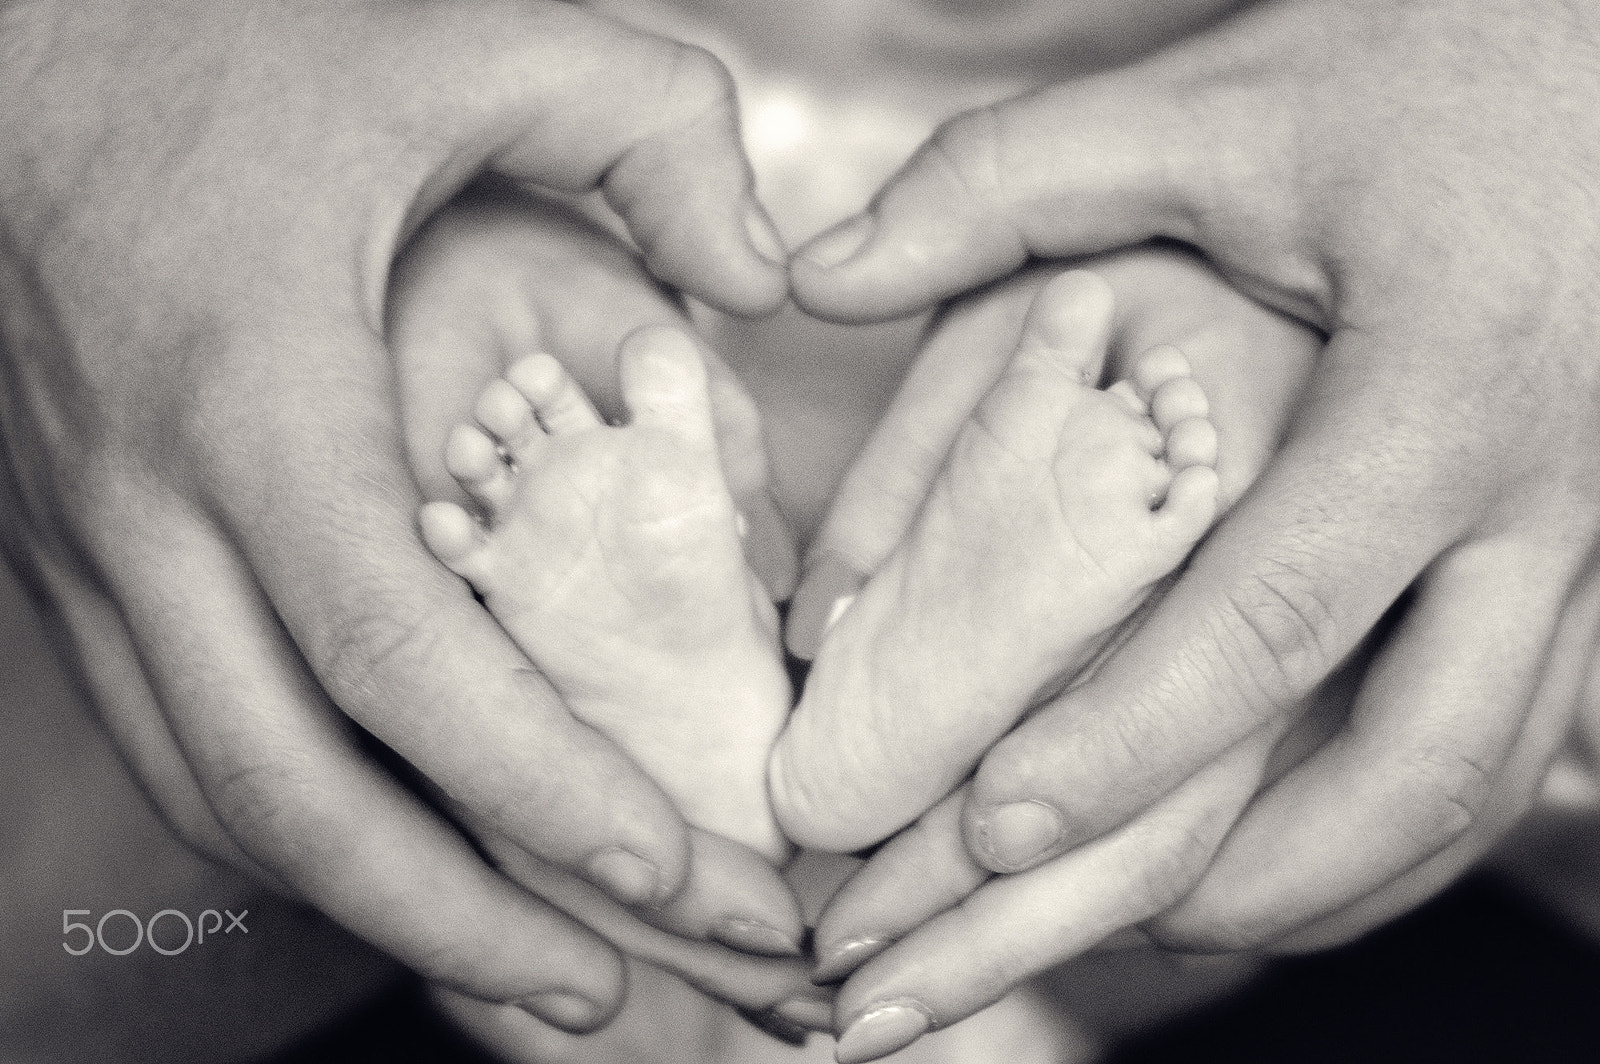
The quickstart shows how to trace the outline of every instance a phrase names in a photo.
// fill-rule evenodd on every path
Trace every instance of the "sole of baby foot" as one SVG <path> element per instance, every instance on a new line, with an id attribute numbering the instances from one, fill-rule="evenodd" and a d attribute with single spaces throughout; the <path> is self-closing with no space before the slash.
<path id="1" fill-rule="evenodd" d="M 1139 361 L 1132 379 L 1102 390 L 1095 386 L 1111 328 L 1111 290 L 1093 273 L 1072 272 L 1053 279 L 1034 299 L 1021 342 L 1008 368 L 963 428 L 910 534 L 828 630 L 790 726 L 775 751 L 771 771 L 775 808 L 788 835 L 804 846 L 848 852 L 873 844 L 913 820 L 964 779 L 983 752 L 1041 697 L 1086 664 L 1161 578 L 1180 566 L 1217 514 L 1216 438 L 1201 391 L 1176 348 L 1155 349 Z"/>
<path id="2" fill-rule="evenodd" d="M 767 755 L 787 714 L 792 694 L 780 659 L 770 603 L 744 560 L 737 515 L 719 466 L 704 365 L 691 340 L 676 329 L 656 327 L 630 334 L 619 351 L 622 391 L 631 419 L 624 426 L 607 425 L 557 360 L 539 353 L 522 359 L 484 389 L 476 408 L 476 424 L 459 426 L 448 443 L 447 466 L 480 511 L 478 517 L 451 503 L 431 503 L 420 514 L 423 538 L 440 561 L 473 584 L 488 608 L 580 719 L 615 740 L 668 793 L 691 823 L 780 859 L 788 850 L 768 805 L 764 772 Z"/>

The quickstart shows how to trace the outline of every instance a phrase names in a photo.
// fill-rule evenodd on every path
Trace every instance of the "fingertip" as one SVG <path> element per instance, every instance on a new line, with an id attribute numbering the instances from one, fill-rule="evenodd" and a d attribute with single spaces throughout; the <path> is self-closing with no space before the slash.
<path id="1" fill-rule="evenodd" d="M 1053 805 L 1037 799 L 1022 799 L 993 804 L 969 804 L 963 816 L 963 832 L 971 856 L 984 867 L 996 873 L 1006 874 L 1024 871 L 1067 849 L 1071 843 L 1067 821 Z"/>
<path id="2" fill-rule="evenodd" d="M 562 989 L 541 992 L 517 1003 L 519 1008 L 541 1021 L 569 1034 L 582 1035 L 593 1033 L 606 1025 L 620 1009 L 621 997 L 620 992 L 609 1002 L 596 999 L 592 996 Z"/>
<path id="3" fill-rule="evenodd" d="M 838 605 L 859 593 L 866 580 L 865 574 L 835 551 L 824 549 L 813 556 L 805 566 L 792 599 L 785 630 L 785 642 L 791 654 L 803 660 L 814 660 L 827 630 L 836 619 Z"/>

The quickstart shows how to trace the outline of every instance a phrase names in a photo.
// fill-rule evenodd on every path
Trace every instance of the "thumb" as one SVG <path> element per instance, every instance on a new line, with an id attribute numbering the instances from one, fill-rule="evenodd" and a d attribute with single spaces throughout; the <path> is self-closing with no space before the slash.
<path id="1" fill-rule="evenodd" d="M 1265 103 L 1280 96 L 1251 55 L 1260 51 L 1259 35 L 1229 28 L 1127 68 L 1085 77 L 958 116 L 945 123 L 878 193 L 866 211 L 813 239 L 798 251 L 790 267 L 794 299 L 808 312 L 832 320 L 862 323 L 911 313 L 1016 270 L 1031 258 L 1083 255 L 1163 236 L 1200 246 L 1223 262 L 1238 261 L 1235 233 L 1284 231 L 1262 218 L 1290 193 L 1288 111 Z"/>
<path id="2" fill-rule="evenodd" d="M 505 13 L 487 57 L 481 29 L 459 35 L 468 45 L 452 55 L 460 79 L 478 91 L 464 94 L 488 151 L 488 166 L 509 178 L 574 193 L 599 189 L 622 219 L 652 272 L 661 280 L 734 314 L 773 312 L 787 296 L 787 250 L 754 193 L 754 178 L 740 141 L 734 85 L 724 66 L 707 51 L 668 38 L 642 33 L 567 3 L 525 4 Z"/>

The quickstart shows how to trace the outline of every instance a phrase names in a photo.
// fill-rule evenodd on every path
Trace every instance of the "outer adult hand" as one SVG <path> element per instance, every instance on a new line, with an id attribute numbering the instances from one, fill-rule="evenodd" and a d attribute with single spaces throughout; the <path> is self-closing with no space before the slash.
<path id="1" fill-rule="evenodd" d="M 1133 68 L 1076 82 L 952 121 L 882 192 L 868 214 L 801 251 L 793 273 L 797 298 L 811 311 L 858 321 L 914 310 L 1041 256 L 1070 255 L 1162 234 L 1196 244 L 1239 286 L 1329 332 L 1304 408 L 1276 462 L 1212 537 L 1161 606 L 1098 675 L 1022 725 L 986 757 L 960 819 L 970 851 L 987 871 L 1029 870 L 1206 781 L 1196 769 L 1294 716 L 1306 697 L 1398 603 L 1341 731 L 1254 801 L 1198 890 L 1159 929 L 1169 944 L 1207 948 L 1268 944 L 1360 901 L 1410 873 L 1437 875 L 1491 809 L 1498 826 L 1528 801 L 1541 756 L 1555 744 L 1576 681 L 1551 648 L 1582 646 L 1595 631 L 1587 596 L 1574 596 L 1600 527 L 1600 462 L 1590 444 L 1598 413 L 1594 174 L 1600 147 L 1600 21 L 1560 2 L 1393 3 L 1316 0 L 1261 8 Z M 1059 942 L 1022 963 L 995 964 L 930 1011 L 942 1023 L 1022 973 Z M 884 999 L 847 993 L 845 1020 Z M 1167 866 L 1179 897 L 1192 859 Z"/>
<path id="2" fill-rule="evenodd" d="M 620 962 L 598 938 L 490 870 L 457 833 L 367 757 L 352 733 L 357 722 L 525 851 L 636 903 L 669 899 L 686 877 L 685 828 L 663 795 L 614 748 L 577 724 L 462 587 L 425 554 L 411 525 L 417 494 L 403 462 L 381 329 L 387 269 L 407 232 L 479 169 L 570 191 L 600 187 L 659 277 L 735 313 L 772 310 L 785 292 L 780 249 L 751 193 L 726 75 L 707 55 L 552 2 L 325 3 L 254 0 L 14 0 L 0 8 L 0 276 L 4 345 L 5 544 L 46 601 L 123 754 L 176 830 L 206 853 L 257 870 L 432 978 L 578 1031 L 605 1022 L 622 995 Z"/>

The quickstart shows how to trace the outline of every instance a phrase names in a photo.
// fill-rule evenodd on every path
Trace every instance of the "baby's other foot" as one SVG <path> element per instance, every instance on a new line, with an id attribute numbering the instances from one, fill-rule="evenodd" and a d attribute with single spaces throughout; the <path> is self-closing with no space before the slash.
<path id="1" fill-rule="evenodd" d="M 738 515 L 719 466 L 705 367 L 691 340 L 675 329 L 653 327 L 631 334 L 620 348 L 621 393 L 633 420 L 620 427 L 605 425 L 579 386 L 552 357 L 539 353 L 517 362 L 484 389 L 476 408 L 477 426 L 458 426 L 447 448 L 448 468 L 484 513 L 482 525 L 454 502 L 430 502 L 420 514 L 424 540 L 440 560 L 474 585 L 489 609 L 580 718 L 618 743 L 663 787 L 691 823 L 781 859 L 787 848 L 770 809 L 765 782 L 766 758 L 789 709 L 791 691 L 779 657 L 773 608 L 743 559 Z"/>
<path id="2" fill-rule="evenodd" d="M 1216 441 L 1205 397 L 1177 348 L 1156 348 L 1137 362 L 1130 380 L 1095 389 L 1111 324 L 1112 292 L 1097 275 L 1080 271 L 1056 277 L 1034 298 L 1018 349 L 1002 376 L 963 427 L 913 529 L 826 635 L 795 716 L 774 753 L 771 781 L 779 819 L 789 836 L 804 846 L 849 851 L 874 843 L 913 820 L 959 783 L 987 749 L 1028 709 L 1083 667 L 1156 582 L 1179 566 L 1213 521 L 1217 506 Z"/>

